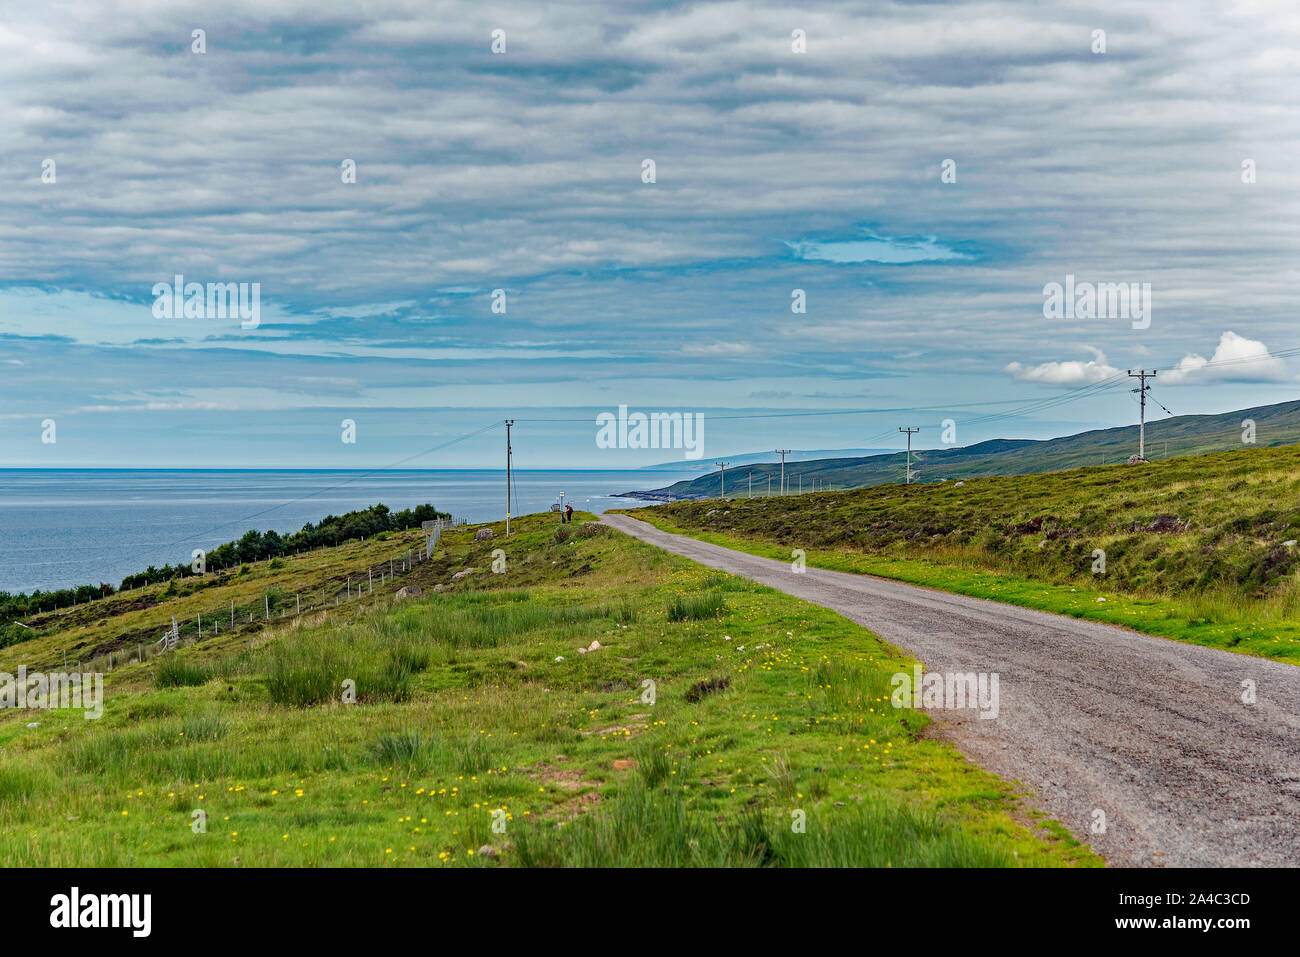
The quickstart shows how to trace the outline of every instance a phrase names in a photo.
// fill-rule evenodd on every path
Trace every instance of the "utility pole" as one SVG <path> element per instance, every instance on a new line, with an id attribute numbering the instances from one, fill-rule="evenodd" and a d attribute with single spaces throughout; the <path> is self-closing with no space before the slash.
<path id="1" fill-rule="evenodd" d="M 1146 384 L 1146 379 L 1156 377 L 1157 369 L 1148 373 L 1141 368 L 1137 374 L 1128 369 L 1128 377 L 1140 378 L 1140 387 L 1131 391 L 1139 394 L 1141 411 L 1140 415 L 1139 450 L 1138 456 L 1140 460 L 1145 461 L 1144 446 L 1145 420 L 1145 405 L 1147 393 L 1151 387 Z"/>
<path id="2" fill-rule="evenodd" d="M 919 433 L 919 427 L 915 428 L 906 428 L 900 427 L 898 432 L 907 434 L 907 441 L 908 445 L 907 454 L 906 480 L 905 484 L 910 484 L 911 476 L 910 458 L 911 452 L 911 438 L 913 434 Z"/>
<path id="3" fill-rule="evenodd" d="M 785 485 L 784 472 L 785 456 L 790 453 L 791 450 L 782 450 L 778 449 L 773 451 L 781 456 L 780 494 L 785 495 Z"/>
<path id="4" fill-rule="evenodd" d="M 510 534 L 510 522 L 512 501 L 511 500 L 511 482 L 512 452 L 510 432 L 515 420 L 507 419 L 505 422 L 507 433 L 507 500 L 506 523 L 506 532 L 507 538 Z"/>
<path id="5" fill-rule="evenodd" d="M 719 466 L 721 470 L 721 497 L 725 499 L 725 469 L 731 463 L 723 461 L 715 461 L 715 465 Z"/>

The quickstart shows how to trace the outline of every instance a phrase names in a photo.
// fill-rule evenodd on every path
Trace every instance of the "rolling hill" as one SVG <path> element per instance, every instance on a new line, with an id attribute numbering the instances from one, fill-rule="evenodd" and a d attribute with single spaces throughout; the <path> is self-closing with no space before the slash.
<path id="1" fill-rule="evenodd" d="M 1000 475 L 1023 475 L 1122 462 L 1137 450 L 1138 426 L 1134 425 L 1096 430 L 1046 440 L 994 439 L 964 447 L 912 452 L 913 482 L 934 482 Z M 1252 447 L 1243 441 L 1243 420 L 1255 422 L 1255 447 L 1272 447 L 1300 443 L 1300 399 L 1287 402 L 1216 414 L 1176 416 L 1148 422 L 1146 429 L 1146 450 L 1148 460 Z M 787 490 L 814 489 L 847 489 L 905 481 L 906 453 L 901 451 L 889 454 L 785 463 Z M 715 470 L 706 475 L 658 489 L 623 493 L 647 499 L 667 501 L 713 498 L 721 494 L 721 475 Z M 779 484 L 780 461 L 761 463 L 728 470 L 728 488 L 733 495 L 747 496 L 751 478 L 755 497 L 767 494 L 769 476 L 774 493 Z"/>

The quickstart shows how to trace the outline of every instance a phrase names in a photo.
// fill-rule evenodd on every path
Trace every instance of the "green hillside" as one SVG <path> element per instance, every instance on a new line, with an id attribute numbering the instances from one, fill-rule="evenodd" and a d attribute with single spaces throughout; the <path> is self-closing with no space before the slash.
<path id="1" fill-rule="evenodd" d="M 961 448 L 923 450 L 912 454 L 913 482 L 933 482 L 999 475 L 1023 475 L 1126 461 L 1138 448 L 1138 425 L 1090 431 L 1048 440 L 996 439 Z M 1149 421 L 1146 428 L 1148 460 L 1252 447 L 1243 442 L 1243 420 L 1252 419 L 1256 425 L 1255 447 L 1272 447 L 1300 443 L 1300 400 L 1213 415 L 1184 415 Z M 906 452 L 885 455 L 786 463 L 787 491 L 803 490 L 856 488 L 905 481 Z M 727 483 L 730 494 L 747 496 L 751 478 L 754 497 L 767 494 L 770 476 L 773 495 L 779 488 L 780 462 L 740 467 L 728 471 Z M 721 476 L 716 470 L 704 476 L 651 491 L 666 500 L 717 497 L 721 492 Z M 934 435 L 921 437 L 933 443 Z"/>
<path id="2" fill-rule="evenodd" d="M 913 661 L 869 632 L 822 608 L 678 558 L 595 523 L 556 526 L 553 515 L 533 515 L 481 542 L 472 529 L 447 531 L 430 559 L 350 600 L 296 616 L 186 637 L 184 646 L 139 661 L 126 654 L 106 675 L 102 718 L 87 721 L 76 709 L 0 709 L 0 859 L 7 867 L 126 866 L 1065 866 L 1101 863 L 1058 825 L 1024 804 L 1012 786 L 966 762 L 954 748 L 928 734 L 925 712 L 889 707 L 892 674 L 910 669 Z M 279 568 L 307 591 L 367 560 L 354 544 Z M 53 669 L 68 641 L 53 633 L 0 650 L 0 670 L 11 672 L 37 655 Z M 153 594 L 158 620 L 197 598 Z"/>
<path id="3" fill-rule="evenodd" d="M 876 574 L 1128 626 L 1156 634 L 1300 663 L 1300 446 L 1251 448 L 1130 465 L 1097 466 L 1033 475 L 992 477 L 931 484 L 890 485 L 815 494 L 678 502 L 630 512 L 661 527 L 786 560 L 795 548 L 806 550 L 808 564 Z"/>

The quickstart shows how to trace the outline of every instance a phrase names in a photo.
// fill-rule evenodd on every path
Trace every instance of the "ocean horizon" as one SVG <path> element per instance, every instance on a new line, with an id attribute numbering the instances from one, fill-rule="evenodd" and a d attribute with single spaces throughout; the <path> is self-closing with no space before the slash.
<path id="1" fill-rule="evenodd" d="M 506 508 L 505 472 L 503 468 L 460 469 L 214 469 L 192 468 L 141 469 L 105 468 L 0 468 L 0 592 L 47 591 L 104 581 L 116 587 L 126 575 L 167 564 L 189 563 L 193 548 L 209 550 L 253 528 L 287 534 L 325 517 L 382 503 L 395 511 L 425 503 L 473 523 L 504 519 Z M 615 497 L 619 492 L 660 487 L 700 473 L 694 470 L 633 469 L 518 469 L 514 471 L 514 516 L 548 510 L 562 492 L 575 509 L 600 513 L 611 507 L 637 504 L 640 500 Z"/>

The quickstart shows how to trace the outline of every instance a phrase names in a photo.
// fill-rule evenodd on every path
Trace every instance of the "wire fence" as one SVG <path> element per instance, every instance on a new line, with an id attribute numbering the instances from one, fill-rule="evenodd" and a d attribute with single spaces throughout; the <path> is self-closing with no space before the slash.
<path id="1" fill-rule="evenodd" d="M 170 650 L 233 632 L 256 630 L 271 622 L 288 620 L 329 609 L 343 607 L 374 594 L 376 588 L 382 589 L 399 582 L 431 557 L 443 530 L 470 524 L 464 517 L 424 523 L 425 540 L 423 545 L 307 589 L 269 588 L 250 601 L 238 602 L 232 599 L 201 611 L 188 612 L 184 618 L 173 617 L 170 625 L 155 624 L 132 629 L 99 641 L 97 647 L 112 646 L 83 663 L 78 660 L 71 664 L 77 671 L 106 672 L 130 663 L 142 662 Z M 65 671 L 69 664 L 65 651 L 62 657 Z"/>
<path id="2" fill-rule="evenodd" d="M 760 498 L 814 493 L 818 492 L 853 489 L 860 486 L 853 483 L 835 483 L 816 476 L 805 478 L 802 474 L 786 475 L 785 488 L 781 491 L 779 475 L 770 475 L 765 471 L 759 474 L 757 482 L 752 471 L 742 471 L 743 466 L 727 470 L 726 487 L 732 491 L 725 497 L 732 498 Z M 913 477 L 917 474 L 914 468 Z M 740 474 L 733 475 L 733 471 Z"/>

